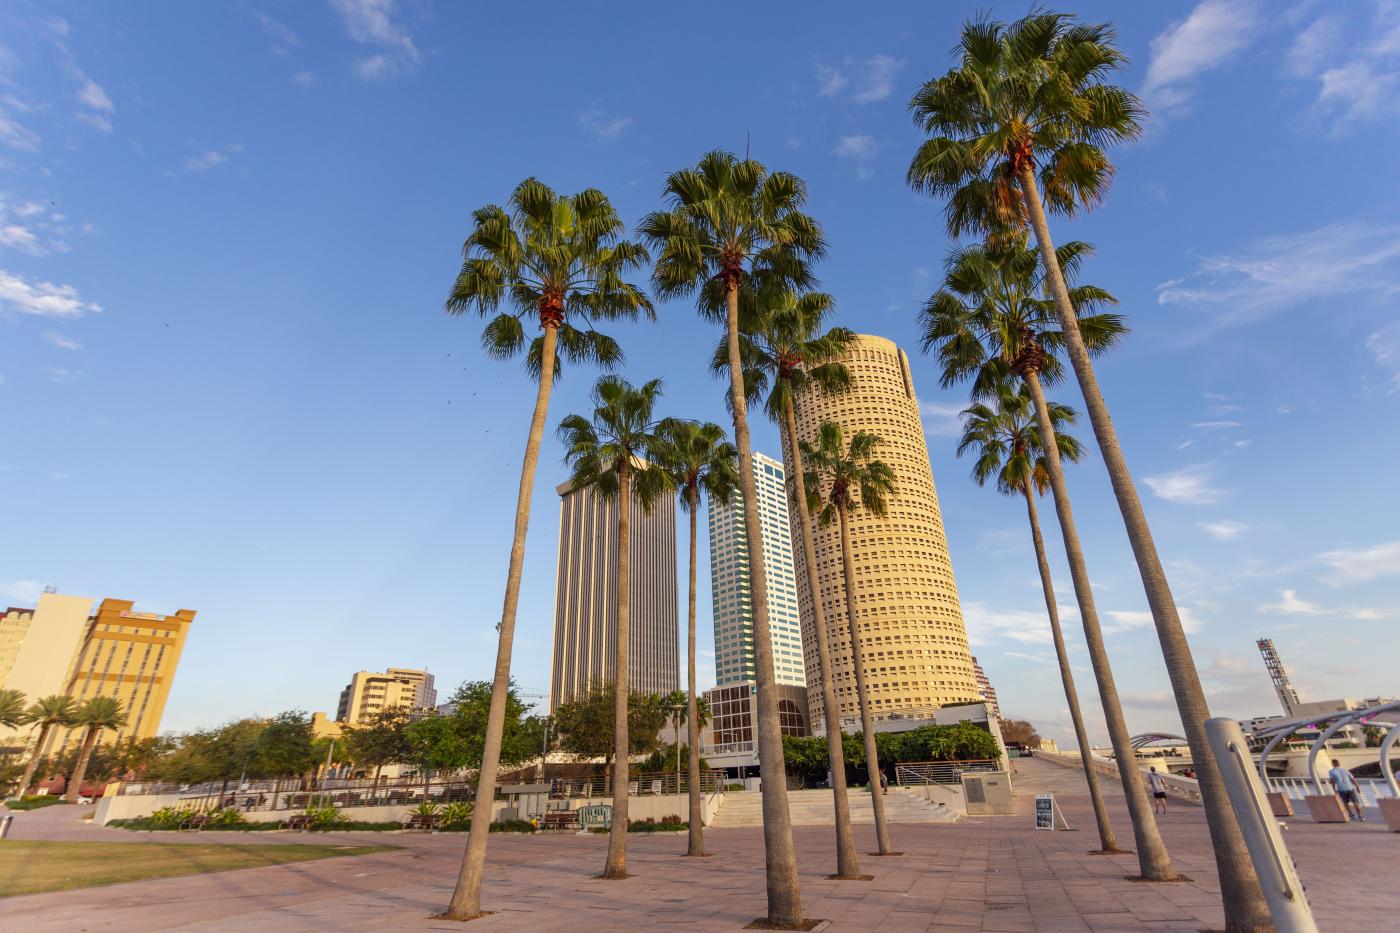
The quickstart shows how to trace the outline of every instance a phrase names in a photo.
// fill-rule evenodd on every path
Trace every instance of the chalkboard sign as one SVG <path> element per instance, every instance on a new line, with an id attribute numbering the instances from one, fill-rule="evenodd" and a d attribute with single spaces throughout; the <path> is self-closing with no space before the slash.
<path id="1" fill-rule="evenodd" d="M 1035 829 L 1040 830 L 1055 830 L 1055 801 L 1052 794 L 1038 794 L 1035 799 Z"/>

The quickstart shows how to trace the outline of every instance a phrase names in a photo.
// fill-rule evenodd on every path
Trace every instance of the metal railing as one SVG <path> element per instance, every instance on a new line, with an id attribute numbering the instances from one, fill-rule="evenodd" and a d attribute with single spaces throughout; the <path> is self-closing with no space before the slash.
<path id="1" fill-rule="evenodd" d="M 1161 776 L 1167 795 L 1183 801 L 1195 804 L 1201 804 L 1201 797 L 1199 785 L 1195 779 L 1163 772 Z M 1037 757 L 1068 767 L 1082 768 L 1079 754 L 1062 752 L 1052 753 L 1041 750 L 1036 753 Z M 1099 774 L 1117 781 L 1121 779 L 1116 761 L 1091 754 L 1092 767 Z M 1147 765 L 1140 765 L 1139 769 L 1143 774 L 1145 786 L 1147 779 Z"/>
<path id="2" fill-rule="evenodd" d="M 1296 777 L 1271 777 L 1266 784 L 1269 790 L 1282 793 L 1290 799 L 1300 801 L 1309 796 L 1314 796 L 1316 792 L 1312 778 Z M 1380 799 L 1390 797 L 1387 786 L 1383 779 L 1353 777 L 1364 807 L 1378 807 Z M 1324 785 L 1324 794 L 1330 789 L 1330 785 Z"/>
<path id="3" fill-rule="evenodd" d="M 896 784 L 903 786 L 937 784 L 961 784 L 963 773 L 983 773 L 1000 771 L 1000 759 L 979 759 L 977 760 L 963 760 L 924 762 L 902 762 L 896 764 Z"/>
<path id="4" fill-rule="evenodd" d="M 689 782 L 687 773 L 665 772 L 644 772 L 639 774 L 633 774 L 630 779 L 629 794 L 635 796 L 647 796 L 685 794 L 689 792 Z M 611 781 L 603 776 L 586 779 L 559 779 L 551 781 L 550 798 L 605 798 L 613 796 Z M 724 771 L 706 770 L 701 772 L 700 789 L 702 793 L 714 793 L 723 791 L 726 780 Z"/>

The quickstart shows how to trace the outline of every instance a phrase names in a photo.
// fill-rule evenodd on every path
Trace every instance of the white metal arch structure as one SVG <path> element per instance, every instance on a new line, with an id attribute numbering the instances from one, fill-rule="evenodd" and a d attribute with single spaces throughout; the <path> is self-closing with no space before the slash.
<path id="1" fill-rule="evenodd" d="M 1393 797 L 1400 798 L 1400 790 L 1390 760 L 1390 751 L 1400 736 L 1400 721 L 1396 722 L 1388 732 L 1380 747 L 1380 765 L 1383 776 Z"/>
<path id="2" fill-rule="evenodd" d="M 1308 768 L 1316 792 L 1320 795 L 1324 793 L 1321 781 L 1317 773 L 1315 764 L 1317 755 L 1328 739 L 1344 726 L 1373 717 L 1378 714 L 1400 709 L 1400 701 L 1359 710 L 1352 710 L 1335 713 L 1315 721 L 1320 722 L 1331 720 L 1331 724 L 1319 736 L 1310 747 L 1308 758 Z M 1383 742 L 1381 759 L 1383 771 L 1388 765 Z M 1393 793 L 1395 789 L 1392 777 L 1391 787 Z"/>

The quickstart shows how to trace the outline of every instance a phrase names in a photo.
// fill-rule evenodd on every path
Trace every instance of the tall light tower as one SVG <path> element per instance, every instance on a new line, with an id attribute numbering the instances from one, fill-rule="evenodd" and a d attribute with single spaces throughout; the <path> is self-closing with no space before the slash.
<path id="1" fill-rule="evenodd" d="M 1291 684 L 1288 675 L 1271 639 L 1263 638 L 1256 641 L 1274 687 L 1287 717 L 1291 718 L 1295 716 L 1297 707 L 1301 701 L 1296 691 Z"/>

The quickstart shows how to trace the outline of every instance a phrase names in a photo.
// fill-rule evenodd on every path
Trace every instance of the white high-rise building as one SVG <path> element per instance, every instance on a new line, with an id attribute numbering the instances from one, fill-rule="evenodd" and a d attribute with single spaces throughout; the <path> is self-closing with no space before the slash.
<path id="1" fill-rule="evenodd" d="M 742 504 L 737 492 L 728 505 L 709 503 L 709 534 L 717 684 L 721 686 L 755 681 L 756 669 L 748 559 Z M 774 652 L 775 677 L 778 685 L 806 685 L 796 580 L 783 464 L 757 452 L 752 454 L 762 535 L 768 594 L 768 614 Z"/>

